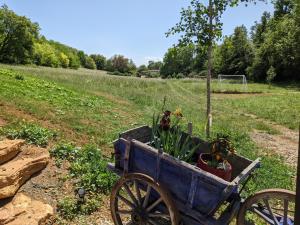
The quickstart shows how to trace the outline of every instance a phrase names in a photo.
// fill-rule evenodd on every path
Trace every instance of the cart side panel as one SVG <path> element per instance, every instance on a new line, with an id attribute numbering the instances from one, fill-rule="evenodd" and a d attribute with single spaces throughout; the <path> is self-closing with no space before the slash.
<path id="1" fill-rule="evenodd" d="M 168 160 L 162 159 L 161 164 L 161 170 L 159 178 L 159 181 L 165 185 L 169 190 L 175 199 L 180 202 L 184 204 L 185 208 L 180 210 L 185 210 L 189 208 L 189 207 L 195 209 L 203 214 L 207 214 L 216 208 L 220 201 L 222 191 L 226 188 L 226 184 L 215 182 L 211 182 L 204 177 L 201 170 L 197 171 L 191 169 L 187 167 L 182 167 L 177 164 L 172 163 Z M 190 193 L 194 187 L 195 193 L 193 199 L 190 198 Z M 193 178 L 195 180 L 193 183 Z M 195 187 L 191 186 L 195 185 Z"/>
<path id="2" fill-rule="evenodd" d="M 157 178 L 159 183 L 161 184 L 169 190 L 176 202 L 182 203 L 177 205 L 185 206 L 183 208 L 179 208 L 180 211 L 185 211 L 187 206 L 195 209 L 203 214 L 207 214 L 216 208 L 220 201 L 221 195 L 226 186 L 226 182 L 220 182 L 211 178 L 207 178 L 207 173 L 199 169 L 192 169 L 188 167 L 182 162 L 168 159 L 168 157 L 162 157 L 158 163 L 157 152 L 158 151 L 148 146 L 143 146 L 134 141 L 131 146 L 130 153 L 128 172 L 133 173 L 143 173 L 155 179 Z M 124 158 L 127 140 L 120 139 L 115 143 L 116 153 L 121 154 L 119 166 L 124 169 Z M 196 188 L 193 200 L 190 197 L 190 192 L 192 188 L 192 183 L 196 176 Z"/>
<path id="3" fill-rule="evenodd" d="M 119 135 L 120 138 L 123 138 L 127 140 L 131 140 L 134 139 L 139 141 L 143 143 L 146 143 L 151 141 L 152 129 L 148 126 L 140 126 L 142 127 L 135 128 L 124 132 Z"/>

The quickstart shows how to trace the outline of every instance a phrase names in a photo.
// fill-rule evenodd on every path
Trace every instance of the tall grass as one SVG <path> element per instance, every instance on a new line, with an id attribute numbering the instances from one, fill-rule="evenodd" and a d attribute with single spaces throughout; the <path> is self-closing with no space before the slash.
<path id="1" fill-rule="evenodd" d="M 17 80 L 13 77 L 0 74 L 0 81 L 5 84 L 7 88 L 0 88 L 0 102 L 8 102 L 23 110 L 43 119 L 52 121 L 58 125 L 69 127 L 74 132 L 87 136 L 98 144 L 108 146 L 111 141 L 117 137 L 117 133 L 129 128 L 143 124 L 151 124 L 152 113 L 161 109 L 163 97 L 167 97 L 167 109 L 174 110 L 178 107 L 182 108 L 186 124 L 190 120 L 194 125 L 194 133 L 204 139 L 206 119 L 206 84 L 204 80 L 175 80 L 147 79 L 131 77 L 123 77 L 108 75 L 103 71 L 79 70 L 45 68 L 41 67 L 13 66 L 1 65 L 0 67 L 11 69 L 17 73 L 21 73 L 24 77 L 24 81 Z M 274 155 L 266 157 L 264 151 L 258 148 L 249 138 L 249 134 L 254 128 L 271 133 L 281 132 L 275 130 L 266 123 L 262 126 L 262 122 L 244 114 L 253 114 L 265 120 L 274 122 L 295 129 L 300 120 L 300 92 L 294 86 L 288 88 L 277 86 L 270 87 L 264 84 L 248 83 L 248 91 L 262 92 L 260 94 L 238 95 L 212 94 L 213 114 L 213 135 L 219 132 L 230 134 L 238 146 L 239 153 L 253 159 L 257 157 L 263 157 L 263 167 L 259 173 L 258 181 L 249 185 L 249 192 L 264 188 L 279 187 L 294 189 L 294 181 L 295 169 L 286 165 L 279 156 Z M 212 86 L 214 90 L 218 90 L 219 84 L 214 80 Z M 226 83 L 226 90 L 234 90 L 236 87 Z M 45 85 L 53 88 L 41 90 Z"/>

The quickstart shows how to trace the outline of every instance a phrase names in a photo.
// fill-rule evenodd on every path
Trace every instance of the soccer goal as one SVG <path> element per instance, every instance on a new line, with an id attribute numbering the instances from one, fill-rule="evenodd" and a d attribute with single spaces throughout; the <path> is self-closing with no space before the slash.
<path id="1" fill-rule="evenodd" d="M 224 85 L 227 84 L 233 84 L 242 85 L 241 88 L 242 89 L 245 91 L 247 90 L 247 80 L 245 75 L 224 75 L 220 74 L 219 76 L 218 74 L 218 83 L 221 89 L 222 87 L 222 89 L 229 85 Z"/>

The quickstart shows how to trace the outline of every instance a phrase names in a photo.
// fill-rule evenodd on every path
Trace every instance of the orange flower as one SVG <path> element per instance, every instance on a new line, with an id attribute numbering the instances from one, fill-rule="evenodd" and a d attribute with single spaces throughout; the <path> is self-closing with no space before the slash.
<path id="1" fill-rule="evenodd" d="M 183 117 L 182 111 L 181 108 L 177 108 L 173 114 L 178 117 Z"/>
<path id="2" fill-rule="evenodd" d="M 216 156 L 216 160 L 218 161 L 222 158 L 221 157 L 218 153 Z"/>

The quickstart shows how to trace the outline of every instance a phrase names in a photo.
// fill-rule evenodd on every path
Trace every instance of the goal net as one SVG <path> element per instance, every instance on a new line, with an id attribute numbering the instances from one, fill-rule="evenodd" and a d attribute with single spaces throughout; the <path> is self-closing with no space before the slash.
<path id="1" fill-rule="evenodd" d="M 224 75 L 220 74 L 219 76 L 218 74 L 218 83 L 220 88 L 223 89 L 230 89 L 234 88 L 236 90 L 241 89 L 244 91 L 248 90 L 247 89 L 247 80 L 245 75 Z"/>

